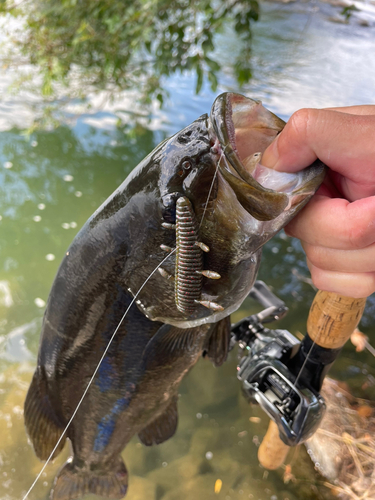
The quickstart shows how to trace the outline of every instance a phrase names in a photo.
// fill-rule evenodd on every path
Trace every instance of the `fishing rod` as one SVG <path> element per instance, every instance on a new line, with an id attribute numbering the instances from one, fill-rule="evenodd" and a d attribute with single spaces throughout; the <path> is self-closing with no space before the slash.
<path id="1" fill-rule="evenodd" d="M 244 393 L 249 401 L 258 403 L 271 418 L 268 430 L 258 450 L 258 458 L 261 465 L 270 470 L 276 469 L 282 465 L 291 446 L 295 446 L 307 440 L 319 426 L 326 407 L 324 399 L 319 393 L 325 376 L 360 320 L 367 300 L 346 297 L 330 292 L 318 291 L 311 306 L 307 323 L 307 334 L 301 342 L 288 331 L 279 329 L 271 330 L 265 327 L 264 323 L 283 317 L 287 311 L 285 303 L 275 296 L 263 282 L 257 281 L 249 294 L 266 308 L 256 315 L 245 318 L 232 327 L 231 347 L 239 343 L 241 358 L 237 368 L 238 378 L 242 383 Z"/>

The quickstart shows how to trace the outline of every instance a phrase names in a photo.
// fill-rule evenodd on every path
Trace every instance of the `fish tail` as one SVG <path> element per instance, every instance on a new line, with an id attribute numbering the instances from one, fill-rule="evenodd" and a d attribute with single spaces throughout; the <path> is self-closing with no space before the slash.
<path id="1" fill-rule="evenodd" d="M 64 427 L 57 417 L 50 402 L 47 389 L 47 382 L 41 370 L 37 369 L 34 375 L 25 400 L 24 411 L 25 425 L 29 436 L 32 442 L 36 455 L 42 460 L 47 460 L 54 449 L 58 441 L 63 433 Z M 53 460 L 60 452 L 63 448 L 65 443 L 65 435 L 61 440 L 52 457 Z"/>
<path id="2" fill-rule="evenodd" d="M 95 464 L 95 468 L 87 466 L 79 467 L 74 462 L 67 462 L 55 479 L 54 485 L 50 496 L 51 500 L 72 500 L 80 498 L 89 493 L 105 497 L 109 499 L 121 499 L 126 495 L 128 483 L 128 476 L 126 467 L 121 457 L 119 455 L 118 458 L 110 467 L 107 464 L 105 469 L 100 469 L 100 464 Z"/>

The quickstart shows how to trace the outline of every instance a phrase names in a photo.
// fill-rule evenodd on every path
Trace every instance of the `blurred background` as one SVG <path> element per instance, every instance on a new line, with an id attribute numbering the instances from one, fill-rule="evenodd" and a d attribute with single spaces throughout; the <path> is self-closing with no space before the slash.
<path id="1" fill-rule="evenodd" d="M 209 111 L 214 98 L 223 91 L 234 91 L 262 100 L 264 105 L 285 120 L 298 108 L 374 103 L 375 61 L 375 3 L 343 0 L 331 2 L 203 1 L 159 0 L 120 2 L 113 0 L 33 1 L 0 2 L 0 446 L 0 500 L 20 500 L 42 467 L 26 437 L 23 422 L 23 402 L 35 366 L 42 318 L 51 283 L 66 249 L 84 222 L 158 143 Z M 179 428 L 173 439 L 157 447 L 144 448 L 135 437 L 123 453 L 130 475 L 128 500 L 223 499 L 285 500 L 334 498 L 303 447 L 293 450 L 288 460 L 291 468 L 268 473 L 259 467 L 255 453 L 269 421 L 259 408 L 249 406 L 242 395 L 236 376 L 236 352 L 232 352 L 228 362 L 218 370 L 202 359 L 180 385 Z M 308 310 L 316 291 L 311 286 L 303 252 L 298 242 L 281 233 L 265 246 L 260 276 L 290 308 L 289 315 L 276 326 L 304 333 Z M 369 352 L 356 353 L 354 347 L 348 342 L 330 374 L 347 383 L 354 395 L 375 400 L 375 364 Z M 47 499 L 55 473 L 70 453 L 67 446 L 61 457 L 48 466 L 29 499 Z M 370 296 L 360 329 L 373 338 L 375 299 Z M 261 309 L 248 299 L 231 321 Z"/>

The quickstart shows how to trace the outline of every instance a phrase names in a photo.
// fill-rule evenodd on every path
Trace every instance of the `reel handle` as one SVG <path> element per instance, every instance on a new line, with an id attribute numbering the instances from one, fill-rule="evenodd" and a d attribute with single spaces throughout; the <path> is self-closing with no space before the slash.
<path id="1" fill-rule="evenodd" d="M 307 322 L 307 331 L 311 339 L 319 346 L 330 349 L 337 349 L 342 347 L 347 341 L 360 320 L 366 303 L 366 298 L 361 298 L 357 299 L 344 296 L 332 292 L 320 291 L 320 289 L 317 293 L 311 306 Z M 261 465 L 267 469 L 274 470 L 281 466 L 284 462 L 287 454 L 289 450 L 289 446 L 284 443 L 279 436 L 279 432 L 276 424 L 271 420 L 268 430 L 258 450 L 258 459 Z"/>

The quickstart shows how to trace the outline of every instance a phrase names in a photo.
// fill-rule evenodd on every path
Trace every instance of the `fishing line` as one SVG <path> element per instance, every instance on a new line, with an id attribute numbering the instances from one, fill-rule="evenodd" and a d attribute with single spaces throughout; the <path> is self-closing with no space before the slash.
<path id="1" fill-rule="evenodd" d="M 218 159 L 215 171 L 212 182 L 210 187 L 205 205 L 199 227 L 200 228 L 203 222 L 203 221 L 206 211 L 209 201 L 214 184 L 217 174 L 219 166 L 219 164 L 221 160 L 224 156 L 224 153 L 227 146 L 225 146 L 222 150 L 220 158 Z"/>
<path id="2" fill-rule="evenodd" d="M 104 359 L 108 351 L 113 340 L 126 316 L 142 290 L 148 281 L 163 264 L 167 260 L 176 252 L 176 248 L 173 248 L 169 253 L 155 268 L 146 279 L 133 298 L 131 302 L 121 318 L 110 339 L 88 383 L 72 415 L 57 442 L 42 468 L 22 500 L 26 500 L 30 493 L 33 489 L 48 465 L 76 415 L 98 371 L 102 362 Z M 203 213 L 199 228 L 203 221 L 216 176 L 218 171 L 219 163 L 224 155 L 225 146 L 217 163 L 213 179 L 211 184 Z"/>
<path id="3" fill-rule="evenodd" d="M 366 340 L 365 345 L 366 349 L 375 357 L 375 350 L 373 346 L 367 341 Z"/>
<path id="4" fill-rule="evenodd" d="M 85 397 L 94 379 L 103 360 L 106 355 L 113 340 L 118 330 L 130 309 L 133 304 L 143 288 L 149 280 L 157 270 L 177 249 L 173 249 L 157 266 L 150 274 L 139 289 L 132 300 L 122 317 L 110 339 L 100 359 L 96 368 L 87 385 L 85 390 L 65 428 L 52 451 L 46 462 L 39 473 L 31 486 L 22 500 L 26 500 L 28 496 L 41 476 L 51 459 L 61 441 L 72 422 Z"/>
<path id="5" fill-rule="evenodd" d="M 310 5 L 310 11 L 307 17 L 305 24 L 303 28 L 300 32 L 297 39 L 293 42 L 292 47 L 292 54 L 296 54 L 297 51 L 301 44 L 306 33 L 310 26 L 312 19 L 314 13 L 317 12 L 318 8 L 316 4 L 316 0 L 311 0 L 307 3 Z M 306 364 L 313 349 L 316 344 L 316 340 L 315 338 L 298 373 L 294 383 L 296 387 Z"/>
<path id="6" fill-rule="evenodd" d="M 314 339 L 312 344 L 302 365 L 302 366 L 299 371 L 295 380 L 294 385 L 297 386 L 299 379 L 301 375 L 308 360 L 310 353 L 311 355 L 312 350 L 316 343 L 316 339 Z M 319 338 L 319 335 L 318 336 Z"/>
<path id="7" fill-rule="evenodd" d="M 133 298 L 116 327 L 93 373 L 75 409 L 72 415 L 57 442 L 38 475 L 36 477 L 29 489 L 23 497 L 22 500 L 26 500 L 47 467 L 59 445 L 66 433 L 77 413 L 99 369 L 101 364 L 105 357 L 120 327 L 133 304 L 146 284 L 159 268 L 177 251 L 175 247 L 155 268 L 146 279 Z M 209 201 L 216 178 L 220 162 L 224 156 L 224 153 L 227 146 L 225 146 L 222 150 L 220 157 L 218 160 L 203 212 L 199 227 L 200 228 L 203 222 L 207 209 Z M 297 376 L 295 383 L 296 385 L 304 368 L 310 354 L 316 342 L 314 341 Z M 308 17 L 304 30 L 301 33 L 301 39 L 303 34 L 309 26 L 312 18 L 312 11 Z M 311 10 L 316 10 L 315 4 L 315 0 L 311 2 L 315 8 Z M 297 44 L 295 41 L 295 47 Z"/>

